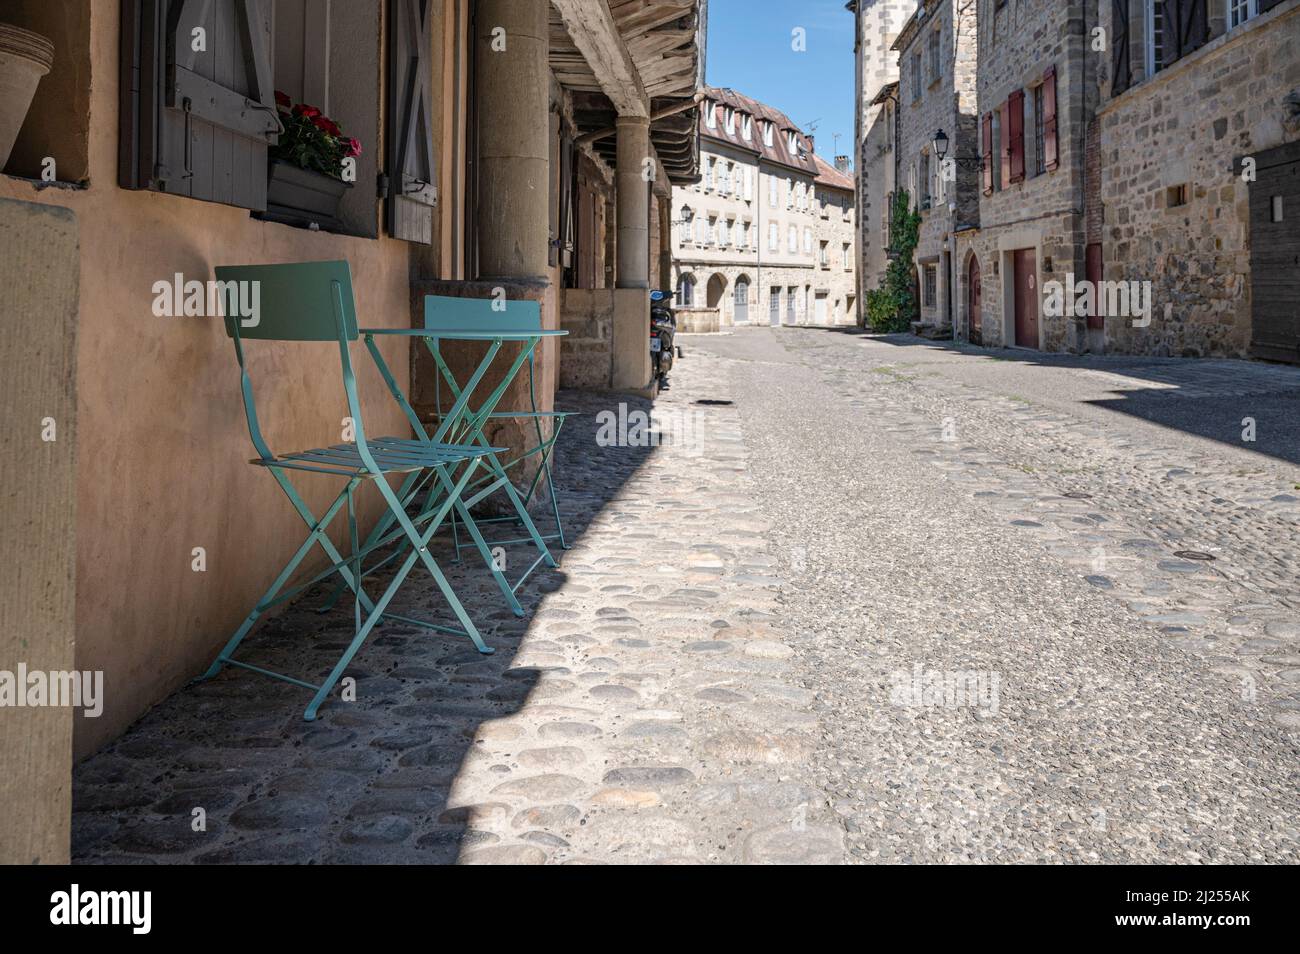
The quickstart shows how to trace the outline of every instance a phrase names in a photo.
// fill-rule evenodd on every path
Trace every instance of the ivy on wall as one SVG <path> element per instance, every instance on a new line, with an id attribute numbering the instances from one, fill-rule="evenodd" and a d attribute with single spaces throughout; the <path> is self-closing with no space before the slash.
<path id="1" fill-rule="evenodd" d="M 911 323 L 917 320 L 919 311 L 914 289 L 915 275 L 914 254 L 918 242 L 921 217 L 919 212 L 911 210 L 909 193 L 903 188 L 895 193 L 891 210 L 889 261 L 880 288 L 867 292 L 867 323 L 871 330 L 880 333 L 900 332 L 909 330 Z"/>

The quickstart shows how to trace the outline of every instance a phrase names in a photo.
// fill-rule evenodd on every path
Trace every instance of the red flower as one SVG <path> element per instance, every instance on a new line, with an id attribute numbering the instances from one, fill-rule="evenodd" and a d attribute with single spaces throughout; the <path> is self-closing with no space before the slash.
<path id="1" fill-rule="evenodd" d="M 277 107 L 287 110 L 291 108 L 292 102 L 289 96 L 284 92 L 277 90 L 274 95 Z"/>
<path id="2" fill-rule="evenodd" d="M 362 146 L 358 139 L 354 138 L 345 138 L 343 142 L 345 149 L 345 155 L 349 157 L 357 157 L 361 155 L 362 151 Z"/>
<path id="3" fill-rule="evenodd" d="M 318 115 L 312 119 L 313 124 L 320 130 L 333 137 L 338 138 L 341 134 L 341 130 L 333 121 L 326 117 Z"/>
<path id="4" fill-rule="evenodd" d="M 321 112 L 318 108 L 304 104 L 298 104 L 293 107 L 293 114 L 310 119 L 321 116 Z"/>

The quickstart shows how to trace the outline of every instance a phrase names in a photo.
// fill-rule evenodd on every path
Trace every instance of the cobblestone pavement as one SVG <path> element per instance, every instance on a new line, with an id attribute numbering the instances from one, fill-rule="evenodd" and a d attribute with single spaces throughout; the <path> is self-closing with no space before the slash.
<path id="1" fill-rule="evenodd" d="M 568 393 L 558 403 L 581 410 L 561 439 L 561 497 L 575 538 L 558 571 L 536 574 L 520 594 L 529 615 L 515 621 L 483 574 L 456 567 L 449 575 L 498 652 L 486 658 L 452 638 L 386 623 L 355 660 L 356 702 L 332 701 L 314 724 L 300 721 L 306 692 L 236 670 L 179 692 L 75 772 L 74 858 L 86 862 L 426 862 L 1297 861 L 1300 634 L 1296 611 L 1297 467 L 1276 408 L 1300 395 L 1292 370 L 1226 362 L 1000 361 L 908 339 L 883 340 L 805 329 L 682 337 L 687 356 L 656 408 L 662 447 L 600 446 L 598 415 L 624 399 Z M 249 661 L 306 674 L 327 669 L 351 627 L 350 608 L 318 616 L 306 599 L 249 638 Z M 1207 411 L 1107 404 L 1131 384 L 1163 394 L 1149 401 L 1228 403 L 1222 422 L 1254 408 L 1262 437 L 1249 449 L 1209 440 Z M 397 613 L 435 616 L 440 603 L 430 583 L 404 590 Z M 1178 550 L 1208 551 L 1214 562 L 1177 558 Z"/>
<path id="2" fill-rule="evenodd" d="M 1300 727 L 1300 616 L 1297 612 L 1298 482 L 1293 431 L 1261 426 L 1273 408 L 1300 395 L 1297 370 L 1230 362 L 1085 361 L 937 348 L 915 339 L 886 340 L 789 328 L 690 341 L 691 345 L 734 358 L 730 382 L 752 450 L 751 475 L 788 580 L 781 603 L 824 730 L 810 783 L 825 794 L 844 821 L 849 855 L 867 860 L 1114 861 L 1296 861 L 1297 857 L 1297 731 Z M 1160 382 L 1163 401 L 1210 401 L 1225 421 L 1256 415 L 1261 423 L 1258 443 L 1234 447 L 1172 429 L 1188 412 L 1144 403 L 1127 415 L 1108 405 L 1115 382 L 1130 387 Z M 994 705 L 976 691 L 952 693 L 946 705 L 919 705 L 909 687 L 929 676 L 970 677 L 957 688 L 999 687 Z M 1212 563 L 1180 558 L 1179 551 L 1209 551 Z"/>
<path id="3" fill-rule="evenodd" d="M 659 401 L 658 447 L 597 446 L 598 414 L 625 399 L 562 393 L 558 404 L 584 412 L 568 424 L 560 442 L 562 498 L 575 539 L 556 572 L 535 574 L 520 594 L 529 616 L 516 622 L 481 573 L 448 573 L 468 607 L 488 607 L 487 639 L 497 653 L 485 658 L 466 645 L 403 625 L 383 624 L 347 673 L 358 680 L 355 703 L 331 702 L 314 724 L 300 721 L 307 693 L 236 669 L 182 691 L 143 718 L 125 737 L 79 767 L 74 780 L 74 858 L 87 862 L 391 862 L 395 863 L 756 862 L 840 860 L 844 829 L 805 780 L 817 736 L 811 694 L 796 677 L 789 640 L 774 616 L 777 584 L 766 522 L 754 502 L 737 407 L 692 404 L 717 392 L 723 362 L 702 355 L 692 360 L 681 387 Z M 320 617 L 308 598 L 249 638 L 248 661 L 285 672 L 326 672 L 349 634 L 351 607 Z M 431 584 L 407 585 L 396 613 L 429 617 L 438 607 Z M 626 398 L 633 443 L 642 439 L 635 416 L 649 405 Z M 194 809 L 204 809 L 207 830 L 194 832 Z"/>

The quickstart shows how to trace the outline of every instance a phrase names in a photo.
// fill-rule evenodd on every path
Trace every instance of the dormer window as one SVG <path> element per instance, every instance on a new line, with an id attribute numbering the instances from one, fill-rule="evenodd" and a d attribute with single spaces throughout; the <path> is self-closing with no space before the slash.
<path id="1" fill-rule="evenodd" d="M 705 106 L 705 114 L 706 124 L 708 128 L 716 128 L 716 104 L 711 101 L 706 101 Z"/>
<path id="2" fill-rule="evenodd" d="M 774 143 L 774 127 L 773 123 L 769 121 L 765 121 L 763 127 L 763 137 L 765 145 L 771 147 Z"/>
<path id="3" fill-rule="evenodd" d="M 725 128 L 727 133 L 734 135 L 735 131 L 735 110 L 728 106 L 725 110 Z"/>
<path id="4" fill-rule="evenodd" d="M 742 116 L 741 125 L 741 130 L 742 136 L 745 141 L 750 141 L 752 137 L 752 127 L 753 121 L 750 115 L 746 114 Z"/>
<path id="5" fill-rule="evenodd" d="M 790 153 L 796 156 L 799 154 L 798 133 L 792 129 L 788 134 L 788 145 Z"/>

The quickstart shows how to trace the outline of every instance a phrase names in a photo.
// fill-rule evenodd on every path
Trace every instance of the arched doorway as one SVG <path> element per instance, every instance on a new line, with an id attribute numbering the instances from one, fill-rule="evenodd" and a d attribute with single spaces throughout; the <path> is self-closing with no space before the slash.
<path id="1" fill-rule="evenodd" d="M 981 287 L 981 276 L 978 259 L 972 255 L 968 264 L 967 297 L 968 323 L 968 340 L 974 344 L 982 344 Z"/>
<path id="2" fill-rule="evenodd" d="M 726 288 L 726 279 L 721 273 L 715 273 L 709 278 L 706 289 L 706 304 L 708 308 L 721 308 L 722 302 Z"/>
<path id="3" fill-rule="evenodd" d="M 734 320 L 736 324 L 747 324 L 749 320 L 748 312 L 750 283 L 747 277 L 742 276 L 737 279 L 734 290 Z"/>

